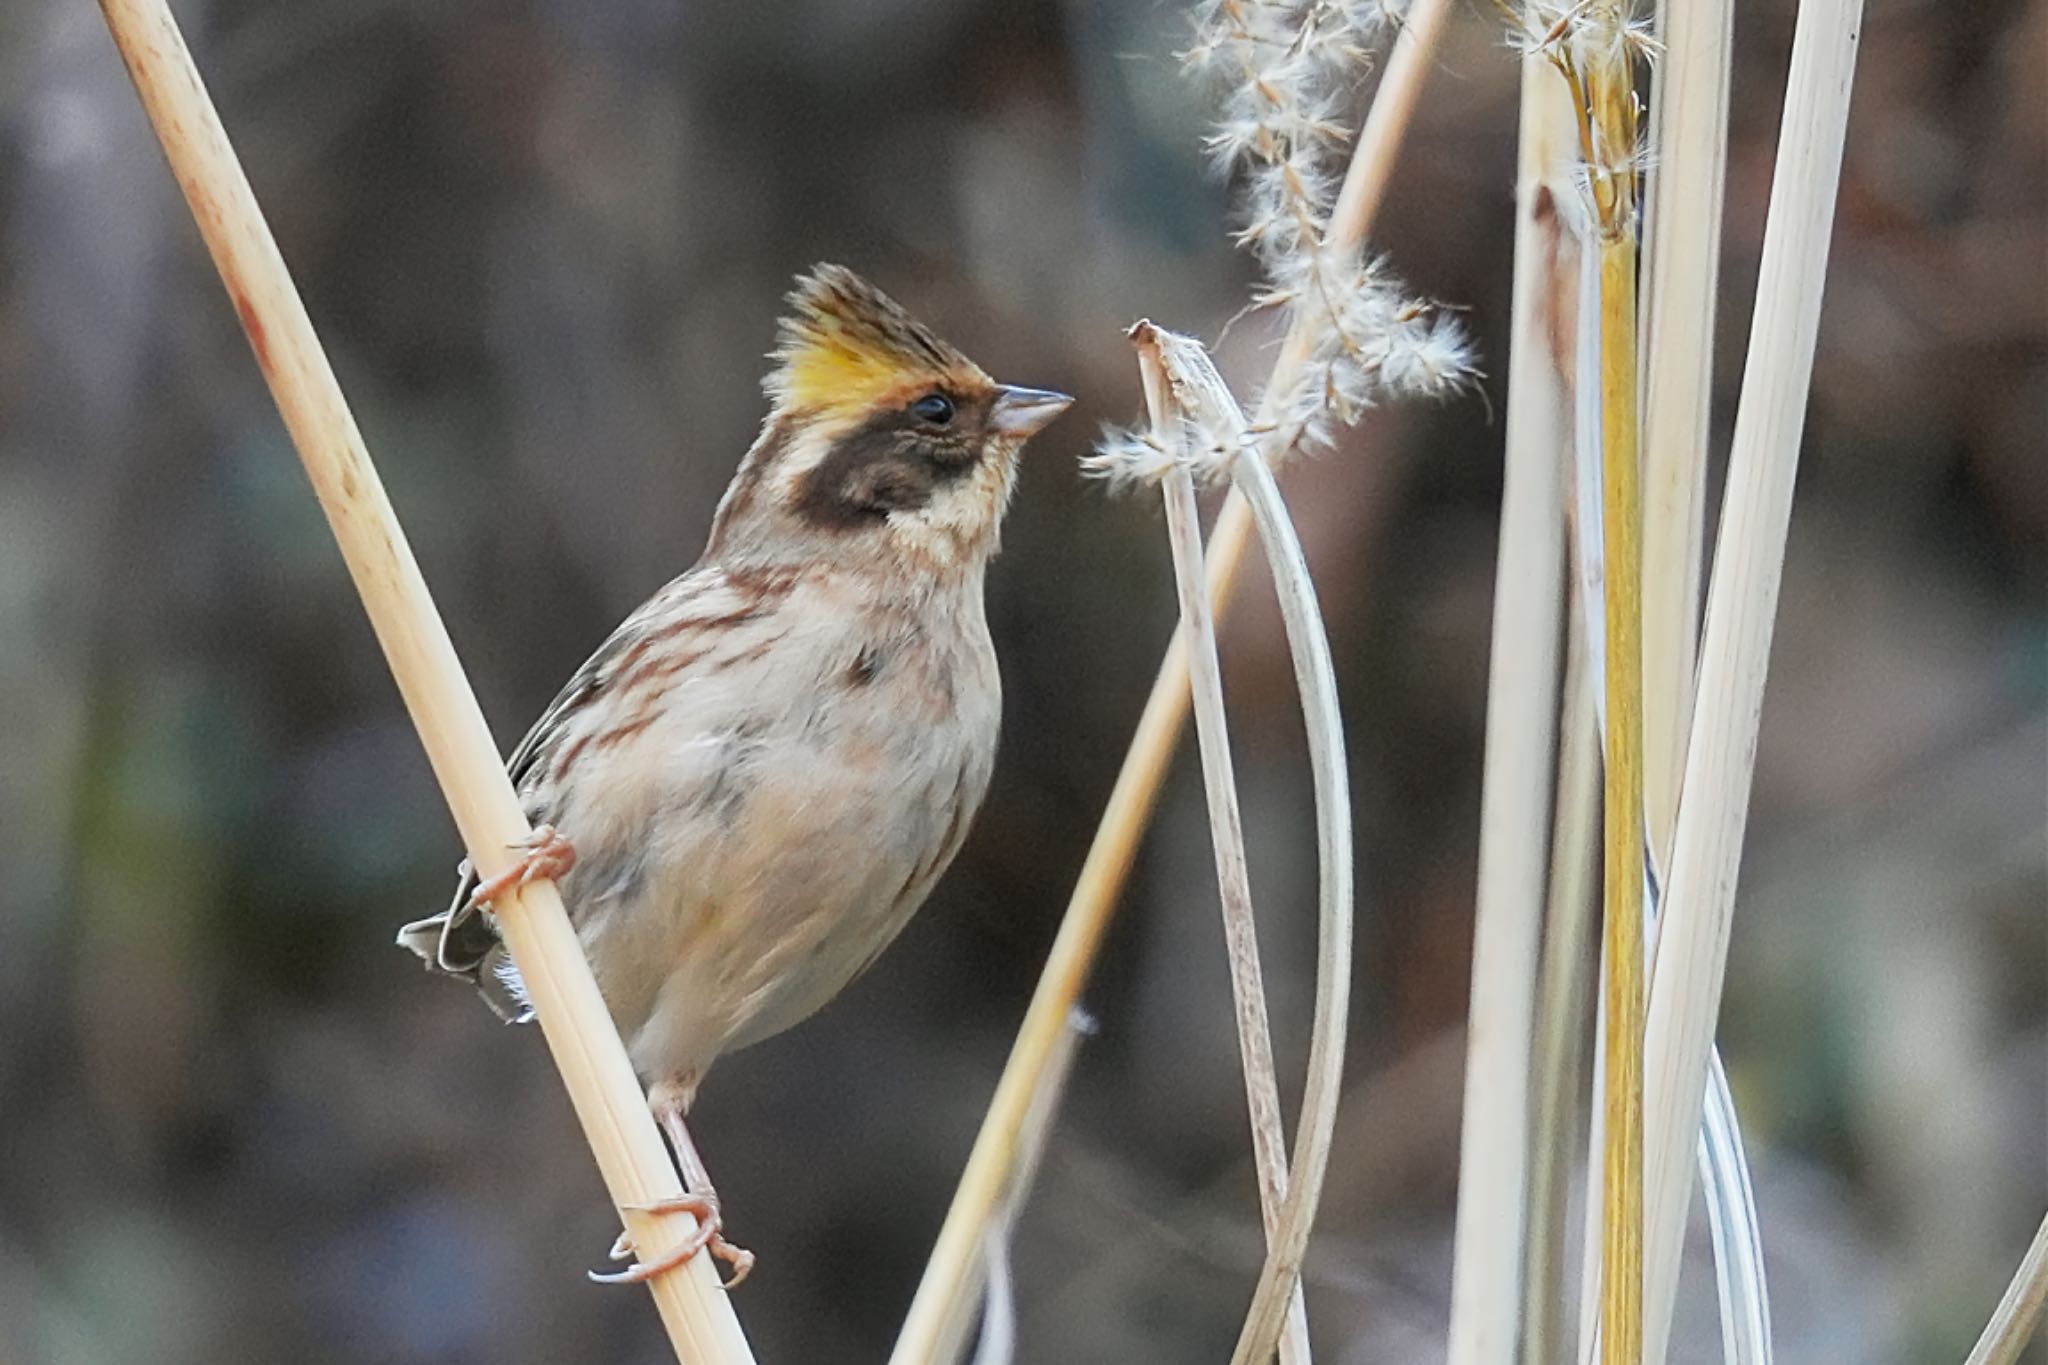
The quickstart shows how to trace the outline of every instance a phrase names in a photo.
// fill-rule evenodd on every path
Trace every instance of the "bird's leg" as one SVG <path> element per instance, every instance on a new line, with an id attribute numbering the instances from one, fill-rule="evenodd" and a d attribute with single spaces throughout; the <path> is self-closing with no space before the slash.
<path id="1" fill-rule="evenodd" d="M 733 1276 L 727 1283 L 728 1288 L 738 1284 L 751 1272 L 756 1259 L 754 1254 L 729 1242 L 722 1234 L 722 1217 L 719 1200 L 703 1161 L 686 1126 L 685 1116 L 695 1091 L 694 1080 L 680 1085 L 657 1086 L 652 1101 L 655 1118 L 670 1140 L 686 1190 L 685 1200 L 701 1199 L 709 1202 L 711 1236 L 707 1246 L 712 1255 L 733 1266 Z M 700 1217 L 700 1227 L 706 1224 Z"/>
<path id="2" fill-rule="evenodd" d="M 602 1283 L 639 1283 L 680 1266 L 704 1249 L 733 1267 L 733 1274 L 724 1287 L 729 1289 L 741 1283 L 751 1271 L 756 1259 L 753 1253 L 729 1242 L 722 1234 L 722 1215 L 719 1201 L 701 1157 L 687 1129 L 684 1117 L 695 1090 L 694 1082 L 657 1084 L 649 1099 L 655 1117 L 670 1140 L 687 1193 L 640 1206 L 642 1211 L 658 1213 L 687 1212 L 697 1221 L 697 1230 L 680 1246 L 653 1263 L 638 1263 L 611 1275 L 590 1274 L 592 1279 Z M 610 1253 L 615 1260 L 634 1254 L 630 1233 L 621 1233 Z"/>
<path id="3" fill-rule="evenodd" d="M 520 858 L 503 872 L 480 882 L 470 899 L 471 905 L 485 907 L 508 891 L 523 887 L 536 880 L 560 880 L 574 867 L 577 855 L 573 845 L 552 824 L 542 824 L 535 827 L 529 837 L 518 846 L 522 851 Z"/>

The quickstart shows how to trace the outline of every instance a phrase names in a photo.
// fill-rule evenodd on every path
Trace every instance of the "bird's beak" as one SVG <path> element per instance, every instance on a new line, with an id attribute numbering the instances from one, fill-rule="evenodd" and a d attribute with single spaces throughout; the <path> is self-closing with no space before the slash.
<path id="1" fill-rule="evenodd" d="M 998 389 L 991 411 L 991 422 L 995 431 L 1005 437 L 1022 440 L 1036 434 L 1071 405 L 1074 400 L 1070 395 L 1057 392 L 1001 385 Z"/>

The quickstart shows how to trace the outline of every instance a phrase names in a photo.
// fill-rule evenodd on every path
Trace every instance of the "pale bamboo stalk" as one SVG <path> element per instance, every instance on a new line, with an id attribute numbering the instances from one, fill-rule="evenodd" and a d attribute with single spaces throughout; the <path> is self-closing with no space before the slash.
<path id="1" fill-rule="evenodd" d="M 1714 328 L 1726 162 L 1733 3 L 1729 0 L 1659 0 L 1658 31 L 1663 52 L 1653 84 L 1643 263 L 1644 641 L 1644 785 L 1651 857 L 1659 871 L 1668 871 L 1693 688 L 1703 551 Z"/>
<path id="2" fill-rule="evenodd" d="M 1133 329 L 1153 439 L 1178 457 L 1160 483 L 1190 668 L 1192 701 L 1214 852 L 1264 1230 L 1270 1247 L 1287 1191 L 1286 1147 L 1234 767 L 1231 753 L 1214 624 L 1206 592 L 1201 533 L 1193 480 L 1185 464 L 1184 437 L 1166 370 L 1148 322 Z M 1282 1365 L 1307 1365 L 1310 1354 L 1304 1295 L 1297 1282 L 1280 1346 Z"/>
<path id="3" fill-rule="evenodd" d="M 925 1365 L 936 1360 L 937 1334 L 970 1277 L 970 1268 L 1015 1153 L 1015 1134 L 1049 1059 L 1066 1011 L 1077 1000 L 1148 824 L 1186 715 L 1189 683 L 1185 644 L 1177 631 L 1164 657 L 1039 980 L 890 1359 L 892 1365 Z M 1362 244 L 1384 195 L 1395 152 L 1406 133 L 1450 0 L 1415 0 L 1393 48 L 1330 219 L 1328 244 L 1347 251 Z M 1252 517 L 1243 495 L 1232 489 L 1213 529 L 1207 551 L 1207 580 L 1212 606 L 1221 618 L 1249 543 Z M 1308 350 L 1298 327 L 1284 344 L 1265 392 L 1275 396 L 1289 388 Z M 1275 413 L 1261 412 L 1261 425 L 1271 427 Z"/>
<path id="4" fill-rule="evenodd" d="M 173 18 L 161 0 L 101 0 L 105 18 L 234 305 L 328 520 L 477 871 L 487 878 L 510 867 L 531 831 L 489 731 L 329 364 Z M 553 885 L 541 880 L 497 907 L 503 932 L 608 1190 L 637 1246 L 651 1259 L 678 1245 L 695 1227 L 688 1215 L 649 1216 L 640 1207 L 681 1193 L 676 1173 Z M 696 1365 L 751 1362 L 751 1353 L 707 1256 L 648 1283 L 678 1359 Z"/>
<path id="5" fill-rule="evenodd" d="M 2014 1365 L 2029 1341 L 2048 1300 L 2048 1217 L 2043 1218 L 2009 1285 L 1964 1365 Z"/>
<path id="6" fill-rule="evenodd" d="M 1649 1011 L 1646 1146 L 1648 1169 L 1646 1284 L 1649 1365 L 1662 1365 L 1668 1341 L 1707 1066 L 1720 1001 L 1763 695 L 1816 340 L 1861 17 L 1861 0 L 1802 0 L 1794 40 L 1787 94 L 1701 653 L 1698 689 Z"/>
<path id="7" fill-rule="evenodd" d="M 1554 297 L 1556 224 L 1548 183 L 1568 165 L 1574 132 L 1560 84 L 1541 55 L 1523 58 L 1517 221 L 1502 506 L 1493 613 L 1477 885 L 1448 1356 L 1451 1365 L 1496 1365 L 1514 1354 L 1520 1312 L 1529 1147 L 1531 1034 L 1549 834 L 1563 592 L 1564 398 L 1548 338 L 1561 301 Z"/>

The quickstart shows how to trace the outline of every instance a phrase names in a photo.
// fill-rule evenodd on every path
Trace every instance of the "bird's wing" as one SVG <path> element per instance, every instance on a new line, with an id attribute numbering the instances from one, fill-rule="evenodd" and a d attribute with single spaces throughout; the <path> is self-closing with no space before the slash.
<path id="1" fill-rule="evenodd" d="M 514 749 L 505 766 L 532 819 L 547 819 L 549 802 L 543 789 L 546 764 L 587 704 L 659 641 L 673 658 L 713 652 L 679 636 L 723 633 L 767 612 L 788 589 L 789 582 L 735 574 L 713 565 L 700 565 L 666 585 L 625 620 L 575 672 Z M 438 970 L 476 979 L 499 939 L 494 925 L 477 913 L 471 899 L 481 878 L 465 859 L 449 907 L 443 913 L 406 926 L 399 938 Z"/>

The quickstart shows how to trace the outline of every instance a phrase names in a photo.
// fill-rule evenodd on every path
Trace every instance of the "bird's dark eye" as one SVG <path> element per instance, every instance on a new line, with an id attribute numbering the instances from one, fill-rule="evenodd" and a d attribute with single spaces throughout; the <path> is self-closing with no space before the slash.
<path id="1" fill-rule="evenodd" d="M 937 425 L 945 425 L 953 418 L 955 411 L 954 403 L 945 394 L 934 392 L 921 397 L 911 405 L 911 411 L 922 420 Z"/>

